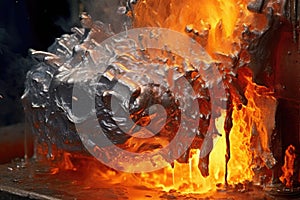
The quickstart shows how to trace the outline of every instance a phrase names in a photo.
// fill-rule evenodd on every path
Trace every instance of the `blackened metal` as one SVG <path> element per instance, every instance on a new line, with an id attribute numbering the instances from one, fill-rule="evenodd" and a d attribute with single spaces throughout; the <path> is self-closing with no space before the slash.
<path id="1" fill-rule="evenodd" d="M 247 7 L 250 11 L 258 13 L 261 13 L 265 4 L 265 0 L 257 0 L 250 2 Z"/>

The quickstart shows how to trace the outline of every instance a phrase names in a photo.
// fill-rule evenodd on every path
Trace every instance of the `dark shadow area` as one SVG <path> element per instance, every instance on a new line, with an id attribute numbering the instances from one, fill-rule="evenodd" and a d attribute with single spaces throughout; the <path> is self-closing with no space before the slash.
<path id="1" fill-rule="evenodd" d="M 33 0 L 16 1 L 6 0 L 2 0 L 0 3 L 0 96 L 0 126 L 5 126 L 25 121 L 24 120 L 23 108 L 20 99 L 24 90 L 24 83 L 27 71 L 34 65 L 28 56 L 28 49 L 31 48 L 38 50 L 42 50 L 46 51 L 49 46 L 54 42 L 55 38 L 63 34 L 73 26 L 79 24 L 78 13 L 78 1 L 58 0 L 47 0 L 43 1 Z"/>

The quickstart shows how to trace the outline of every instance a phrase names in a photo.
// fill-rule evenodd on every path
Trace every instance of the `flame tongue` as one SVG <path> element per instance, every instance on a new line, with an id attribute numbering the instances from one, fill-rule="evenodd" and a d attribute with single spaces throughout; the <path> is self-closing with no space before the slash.
<path id="1" fill-rule="evenodd" d="M 296 157 L 295 151 L 295 147 L 291 145 L 286 149 L 285 153 L 284 164 L 284 165 L 282 168 L 283 173 L 281 177 L 280 176 L 280 181 L 286 185 L 286 187 L 290 187 L 289 188 L 293 186 L 293 182 L 292 178 L 294 173 L 294 165 Z"/>

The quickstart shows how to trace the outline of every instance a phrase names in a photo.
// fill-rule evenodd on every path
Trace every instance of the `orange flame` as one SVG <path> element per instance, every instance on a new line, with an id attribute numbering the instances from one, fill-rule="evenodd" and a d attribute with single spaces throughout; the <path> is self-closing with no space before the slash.
<path id="1" fill-rule="evenodd" d="M 254 15 L 247 10 L 247 6 L 250 0 L 228 0 L 224 1 L 216 0 L 187 0 L 183 1 L 177 0 L 145 0 L 138 2 L 134 9 L 134 27 L 162 27 L 185 33 L 189 33 L 190 36 L 193 37 L 205 47 L 208 53 L 212 56 L 216 53 L 227 54 L 236 53 L 239 49 L 238 45 L 240 42 L 241 31 L 244 25 L 251 24 L 258 28 L 263 28 L 266 24 L 266 18 L 263 16 L 256 16 L 254 20 Z"/>
<path id="2" fill-rule="evenodd" d="M 283 173 L 281 177 L 280 176 L 280 181 L 286 185 L 286 186 L 290 188 L 293 184 L 293 180 L 291 179 L 293 175 L 294 171 L 294 164 L 296 157 L 295 151 L 295 147 L 291 145 L 286 149 L 285 153 L 284 164 L 284 165 L 282 168 Z"/>
<path id="3" fill-rule="evenodd" d="M 216 0 L 188 0 L 184 1 L 176 0 L 146 0 L 138 2 L 134 9 L 134 27 L 156 26 L 167 28 L 188 34 L 199 42 L 214 59 L 222 59 L 217 61 L 222 63 L 224 58 L 217 57 L 218 54 L 225 55 L 237 54 L 241 49 L 241 43 L 240 39 L 244 26 L 252 24 L 255 28 L 262 29 L 266 26 L 266 17 L 259 15 L 255 15 L 247 10 L 248 0 L 241 0 L 237 1 L 233 0 L 224 1 Z M 241 104 L 237 98 L 233 98 L 233 126 L 230 135 L 230 146 L 231 158 L 228 163 L 228 175 L 227 179 L 229 184 L 235 184 L 253 180 L 254 173 L 253 169 L 257 163 L 255 163 L 255 158 L 267 163 L 275 164 L 275 160 L 271 155 L 269 147 L 269 139 L 275 124 L 275 116 L 276 100 L 268 89 L 262 86 L 255 85 L 252 80 L 252 74 L 245 73 L 240 75 L 245 83 L 245 97 L 248 102 L 246 105 Z M 191 151 L 189 164 L 183 164 L 175 162 L 173 170 L 171 167 L 162 171 L 150 174 L 141 174 L 142 180 L 149 183 L 153 186 L 162 186 L 165 190 L 174 189 L 181 192 L 192 193 L 190 192 L 202 193 L 217 189 L 216 185 L 224 184 L 225 176 L 225 167 L 226 143 L 224 130 L 225 110 L 219 119 L 217 129 L 223 135 L 216 141 L 216 145 L 210 155 L 209 176 L 204 178 L 199 171 L 198 166 L 199 151 L 195 150 Z M 167 176 L 173 177 L 172 181 Z"/>
<path id="4" fill-rule="evenodd" d="M 209 176 L 207 177 L 203 177 L 198 167 L 199 157 L 200 150 L 192 149 L 190 153 L 189 163 L 185 164 L 179 163 L 176 160 L 173 168 L 170 166 L 162 170 L 150 173 L 143 173 L 138 176 L 141 182 L 149 187 L 154 188 L 161 188 L 165 191 L 175 190 L 184 193 L 204 193 L 216 190 L 216 185 L 223 185 L 225 180 L 225 152 L 226 150 L 225 135 L 223 127 L 225 116 L 225 111 L 223 111 L 221 116 L 216 120 L 216 124 L 218 131 L 223 135 L 214 139 L 215 145 L 210 155 Z"/>

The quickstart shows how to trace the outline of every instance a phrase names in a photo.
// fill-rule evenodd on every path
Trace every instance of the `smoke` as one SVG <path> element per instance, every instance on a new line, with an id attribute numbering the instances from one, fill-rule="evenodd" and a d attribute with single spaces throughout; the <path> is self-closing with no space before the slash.
<path id="1" fill-rule="evenodd" d="M 23 1 L 0 0 L 0 72 L 0 95 L 4 98 L 0 98 L 0 126 L 17 123 L 23 120 L 23 109 L 20 102 L 20 97 L 23 92 L 26 72 L 34 65 L 27 58 L 27 53 L 29 48 L 40 50 L 46 50 L 55 40 L 55 39 L 65 33 L 69 33 L 74 26 L 80 26 L 80 14 L 83 12 L 88 12 L 94 20 L 99 20 L 106 24 L 111 24 L 111 28 L 113 32 L 118 33 L 124 29 L 124 24 L 129 21 L 128 17 L 117 13 L 121 4 L 119 0 L 47 0 L 41 1 L 37 0 Z"/>
<path id="2" fill-rule="evenodd" d="M 101 21 L 106 24 L 110 24 L 112 29 L 115 33 L 117 33 L 123 30 L 125 25 L 129 25 L 130 23 L 130 19 L 124 14 L 120 14 L 119 11 L 118 13 L 120 6 L 123 6 L 121 1 L 119 0 L 81 0 L 82 5 L 83 7 L 83 11 L 87 12 L 94 19 L 92 20 L 97 20 Z"/>
<path id="3" fill-rule="evenodd" d="M 94 21 L 98 20 L 106 24 L 110 24 L 112 31 L 116 33 L 120 32 L 124 29 L 125 23 L 127 26 L 131 23 L 129 17 L 124 14 L 126 13 L 120 13 L 120 7 L 125 8 L 127 0 L 65 0 L 65 3 L 69 6 L 65 6 L 69 9 L 65 12 L 69 12 L 68 17 L 64 16 L 59 17 L 54 23 L 66 32 L 70 32 L 70 29 L 74 26 L 79 26 L 79 17 L 82 12 L 86 12 L 92 17 Z"/>

